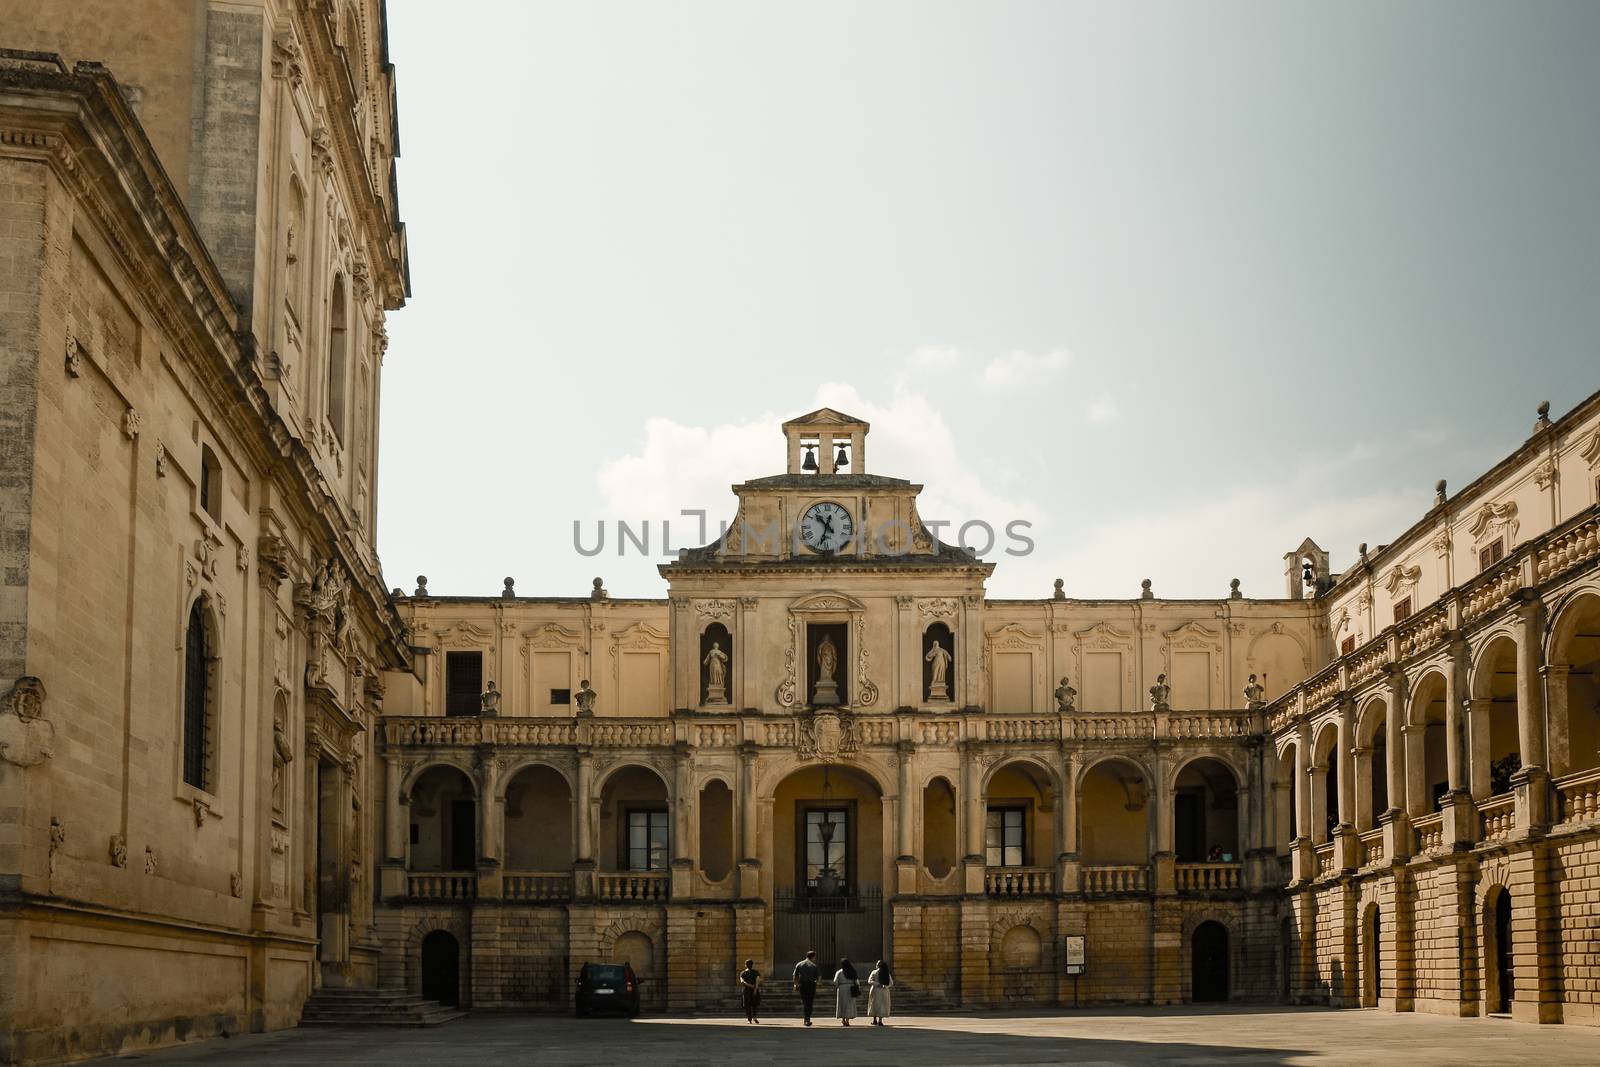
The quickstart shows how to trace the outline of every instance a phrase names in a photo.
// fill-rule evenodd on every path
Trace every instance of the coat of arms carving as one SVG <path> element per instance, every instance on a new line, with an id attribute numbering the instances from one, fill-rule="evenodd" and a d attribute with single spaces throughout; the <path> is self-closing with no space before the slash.
<path id="1" fill-rule="evenodd" d="M 796 732 L 796 750 L 801 759 L 815 759 L 825 763 L 852 757 L 856 753 L 859 741 L 853 714 L 830 707 L 820 707 L 800 718 Z"/>

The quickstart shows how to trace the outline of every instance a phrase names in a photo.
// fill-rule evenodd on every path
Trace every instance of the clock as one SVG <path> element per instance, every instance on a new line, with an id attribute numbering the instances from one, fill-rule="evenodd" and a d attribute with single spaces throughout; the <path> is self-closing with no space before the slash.
<path id="1" fill-rule="evenodd" d="M 824 501 L 815 504 L 806 510 L 800 522 L 800 535 L 805 544 L 816 551 L 829 553 L 838 552 L 852 541 L 854 532 L 851 516 L 843 506 L 831 501 Z"/>

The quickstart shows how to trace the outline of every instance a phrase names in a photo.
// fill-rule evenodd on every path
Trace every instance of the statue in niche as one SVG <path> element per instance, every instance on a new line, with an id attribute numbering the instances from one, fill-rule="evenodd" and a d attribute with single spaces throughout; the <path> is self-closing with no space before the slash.
<path id="1" fill-rule="evenodd" d="M 1257 681 L 1257 675 L 1251 673 L 1247 684 L 1243 689 L 1243 694 L 1246 700 L 1246 706 L 1251 709 L 1261 708 L 1265 703 L 1265 686 Z"/>
<path id="2" fill-rule="evenodd" d="M 486 688 L 480 698 L 481 709 L 480 714 L 485 717 L 492 717 L 497 716 L 502 694 L 497 690 L 493 681 L 489 679 L 486 683 Z"/>
<path id="3" fill-rule="evenodd" d="M 942 702 L 949 701 L 948 684 L 948 673 L 952 656 L 936 638 L 923 659 L 932 665 L 929 689 L 929 700 Z"/>
<path id="4" fill-rule="evenodd" d="M 817 649 L 816 662 L 818 671 L 813 703 L 819 705 L 835 705 L 839 703 L 839 697 L 835 675 L 838 664 L 838 653 L 830 635 L 825 633 Z"/>
<path id="5" fill-rule="evenodd" d="M 729 659 L 726 653 L 721 650 L 719 641 L 713 639 L 712 646 L 702 661 L 707 670 L 707 679 L 706 704 L 726 704 L 726 678 Z"/>
<path id="6" fill-rule="evenodd" d="M 578 690 L 573 697 L 578 709 L 577 714 L 581 717 L 592 716 L 597 693 L 591 686 L 589 680 L 582 679 Z"/>
<path id="7" fill-rule="evenodd" d="M 1054 691 L 1054 696 L 1057 703 L 1058 712 L 1066 713 L 1075 712 L 1075 699 L 1078 691 L 1070 685 L 1069 677 L 1063 675 L 1058 686 Z"/>
<path id="8" fill-rule="evenodd" d="M 274 715 L 273 731 L 272 801 L 274 810 L 285 811 L 286 797 L 286 766 L 293 761 L 294 755 L 287 733 L 287 727 L 281 707 Z"/>
<path id="9" fill-rule="evenodd" d="M 1166 674 L 1158 674 L 1157 682 L 1149 688 L 1152 710 L 1161 711 L 1170 710 L 1170 687 L 1166 682 Z"/>

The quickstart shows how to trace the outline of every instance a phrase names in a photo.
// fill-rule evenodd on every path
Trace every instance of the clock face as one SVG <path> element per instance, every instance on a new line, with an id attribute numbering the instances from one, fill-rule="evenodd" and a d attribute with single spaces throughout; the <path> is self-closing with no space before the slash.
<path id="1" fill-rule="evenodd" d="M 801 537 L 805 544 L 815 550 L 825 552 L 838 552 L 851 542 L 854 534 L 852 520 L 847 510 L 839 504 L 829 501 L 813 504 L 803 515 L 800 525 Z"/>

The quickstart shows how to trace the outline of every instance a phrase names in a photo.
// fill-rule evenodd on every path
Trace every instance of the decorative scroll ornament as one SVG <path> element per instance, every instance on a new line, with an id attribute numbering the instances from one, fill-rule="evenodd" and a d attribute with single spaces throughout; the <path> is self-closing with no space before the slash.
<path id="1" fill-rule="evenodd" d="M 1514 501 L 1500 504 L 1486 503 L 1479 509 L 1469 526 L 1469 532 L 1477 543 L 1482 543 L 1503 529 L 1508 535 L 1508 549 L 1515 540 L 1519 524 L 1517 517 L 1517 506 Z"/>
<path id="2" fill-rule="evenodd" d="M 796 732 L 796 750 L 800 758 L 828 763 L 853 757 L 857 751 L 859 740 L 852 714 L 830 707 L 822 707 L 799 719 Z"/>
<path id="3" fill-rule="evenodd" d="M 785 653 L 785 673 L 775 692 L 776 703 L 784 707 L 792 707 L 795 703 L 797 686 L 796 667 L 796 647 L 798 640 L 796 618 L 790 613 L 788 620 L 789 641 Z"/>
<path id="4" fill-rule="evenodd" d="M 868 677 L 868 663 L 870 654 L 866 646 L 865 633 L 865 619 L 857 614 L 856 621 L 856 643 L 859 651 L 858 658 L 857 705 L 861 707 L 869 707 L 876 703 L 879 694 L 876 685 Z"/>
<path id="5" fill-rule="evenodd" d="M 1385 580 L 1385 587 L 1391 596 L 1397 595 L 1402 589 L 1408 589 L 1414 587 L 1418 582 L 1421 572 L 1420 566 L 1405 567 L 1397 564 L 1388 574 Z"/>

